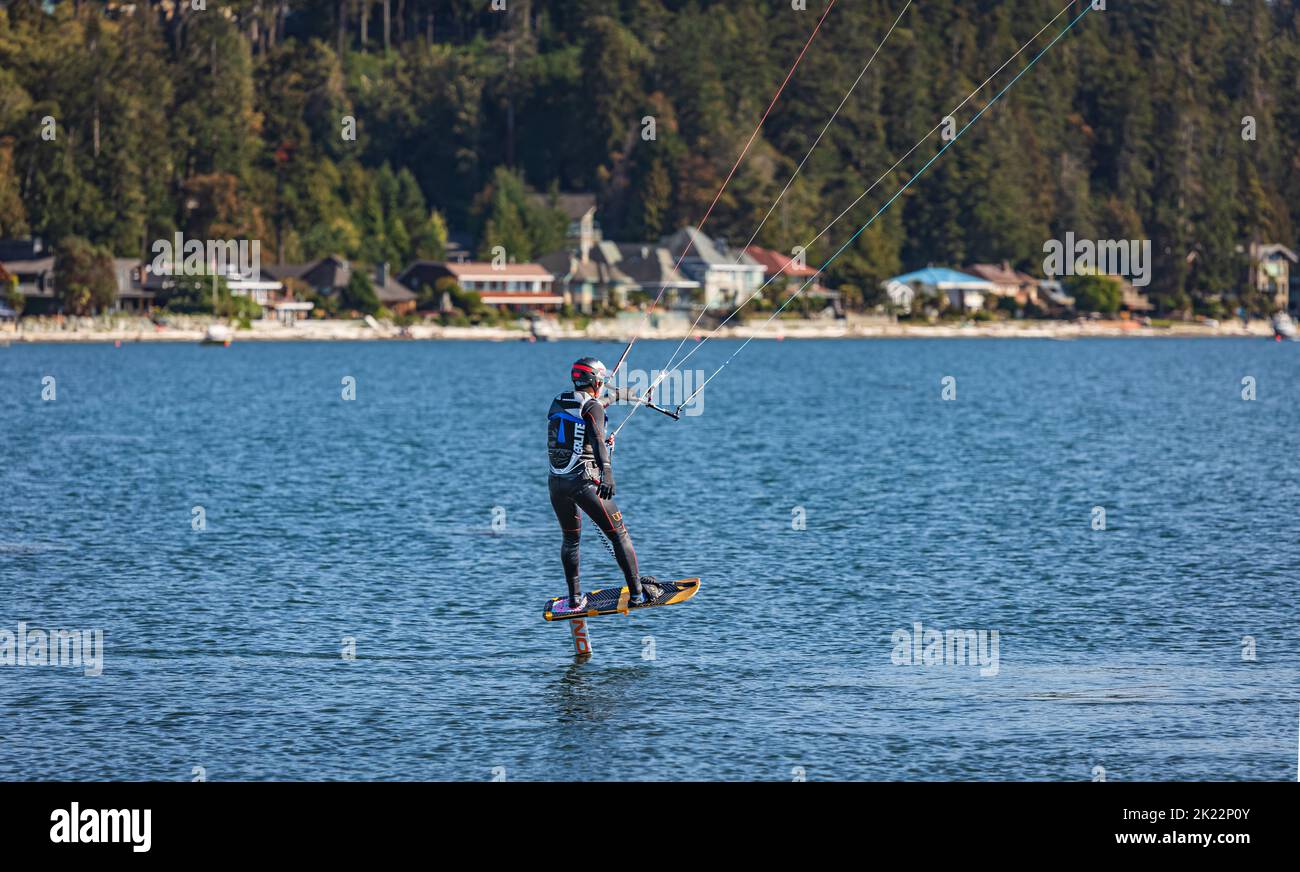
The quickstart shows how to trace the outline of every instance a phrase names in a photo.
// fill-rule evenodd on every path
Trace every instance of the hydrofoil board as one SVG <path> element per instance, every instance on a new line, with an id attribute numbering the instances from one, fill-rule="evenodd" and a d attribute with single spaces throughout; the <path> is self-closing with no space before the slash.
<path id="1" fill-rule="evenodd" d="M 543 616 L 546 621 L 561 621 L 615 614 L 628 614 L 630 611 L 676 604 L 691 599 L 698 591 L 702 579 L 697 577 L 674 581 L 658 583 L 664 589 L 660 596 L 643 605 L 629 606 L 629 592 L 628 587 L 600 589 L 587 592 L 586 603 L 578 610 L 568 609 L 568 594 L 547 599 Z"/>

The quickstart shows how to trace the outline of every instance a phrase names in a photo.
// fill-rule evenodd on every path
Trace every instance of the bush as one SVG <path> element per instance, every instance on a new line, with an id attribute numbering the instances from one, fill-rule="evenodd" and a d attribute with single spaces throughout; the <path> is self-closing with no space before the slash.
<path id="1" fill-rule="evenodd" d="M 1071 276 L 1065 283 L 1066 291 L 1075 298 L 1076 309 L 1080 312 L 1097 312 L 1111 314 L 1118 312 L 1122 303 L 1122 290 L 1118 281 L 1109 277 L 1093 275 Z"/>
<path id="2" fill-rule="evenodd" d="M 8 306 L 21 316 L 26 302 L 25 296 L 18 290 L 16 277 L 6 293 L 6 301 Z"/>
<path id="3" fill-rule="evenodd" d="M 162 302 L 168 311 L 183 314 L 212 314 L 217 312 L 221 300 L 230 298 L 229 288 L 225 277 L 202 274 L 176 276 L 174 286 L 168 290 Z"/>

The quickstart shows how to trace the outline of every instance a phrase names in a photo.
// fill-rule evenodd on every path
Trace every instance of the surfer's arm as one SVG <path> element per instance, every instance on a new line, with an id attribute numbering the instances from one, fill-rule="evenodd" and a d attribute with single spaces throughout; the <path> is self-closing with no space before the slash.
<path id="1" fill-rule="evenodd" d="M 597 464 L 603 472 L 611 467 L 612 460 L 606 438 L 606 416 L 604 408 L 597 402 L 587 404 L 583 412 L 583 416 L 587 422 L 588 430 L 591 435 L 591 443 Z"/>

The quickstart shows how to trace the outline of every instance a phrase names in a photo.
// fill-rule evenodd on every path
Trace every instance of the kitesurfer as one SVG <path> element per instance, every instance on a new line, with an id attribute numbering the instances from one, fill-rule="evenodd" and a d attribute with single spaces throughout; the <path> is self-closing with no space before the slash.
<path id="1" fill-rule="evenodd" d="M 594 357 L 582 357 L 571 366 L 573 389 L 560 394 L 552 401 L 548 416 L 549 493 L 563 536 L 561 557 L 569 593 L 568 610 L 577 611 L 585 607 L 586 597 L 580 591 L 579 548 L 583 512 L 589 516 L 609 541 L 629 591 L 629 605 L 642 605 L 662 595 L 663 589 L 652 576 L 639 576 L 636 553 L 620 512 L 613 500 L 616 490 L 612 464 L 613 436 L 606 437 L 606 408 L 611 399 L 601 397 L 611 376 L 604 364 Z"/>

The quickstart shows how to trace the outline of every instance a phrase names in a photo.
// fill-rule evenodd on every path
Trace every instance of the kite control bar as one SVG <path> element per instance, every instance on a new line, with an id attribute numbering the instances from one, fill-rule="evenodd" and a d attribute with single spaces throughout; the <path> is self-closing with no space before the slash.
<path id="1" fill-rule="evenodd" d="M 649 398 L 650 394 L 643 398 L 637 396 L 631 391 L 627 389 L 612 388 L 611 391 L 617 399 L 621 399 L 630 401 L 665 415 L 675 420 L 680 420 L 679 410 L 675 411 L 655 405 Z"/>
<path id="2" fill-rule="evenodd" d="M 680 416 L 678 412 L 661 407 L 649 401 L 640 403 L 650 409 L 663 414 L 675 420 L 680 420 Z"/>

